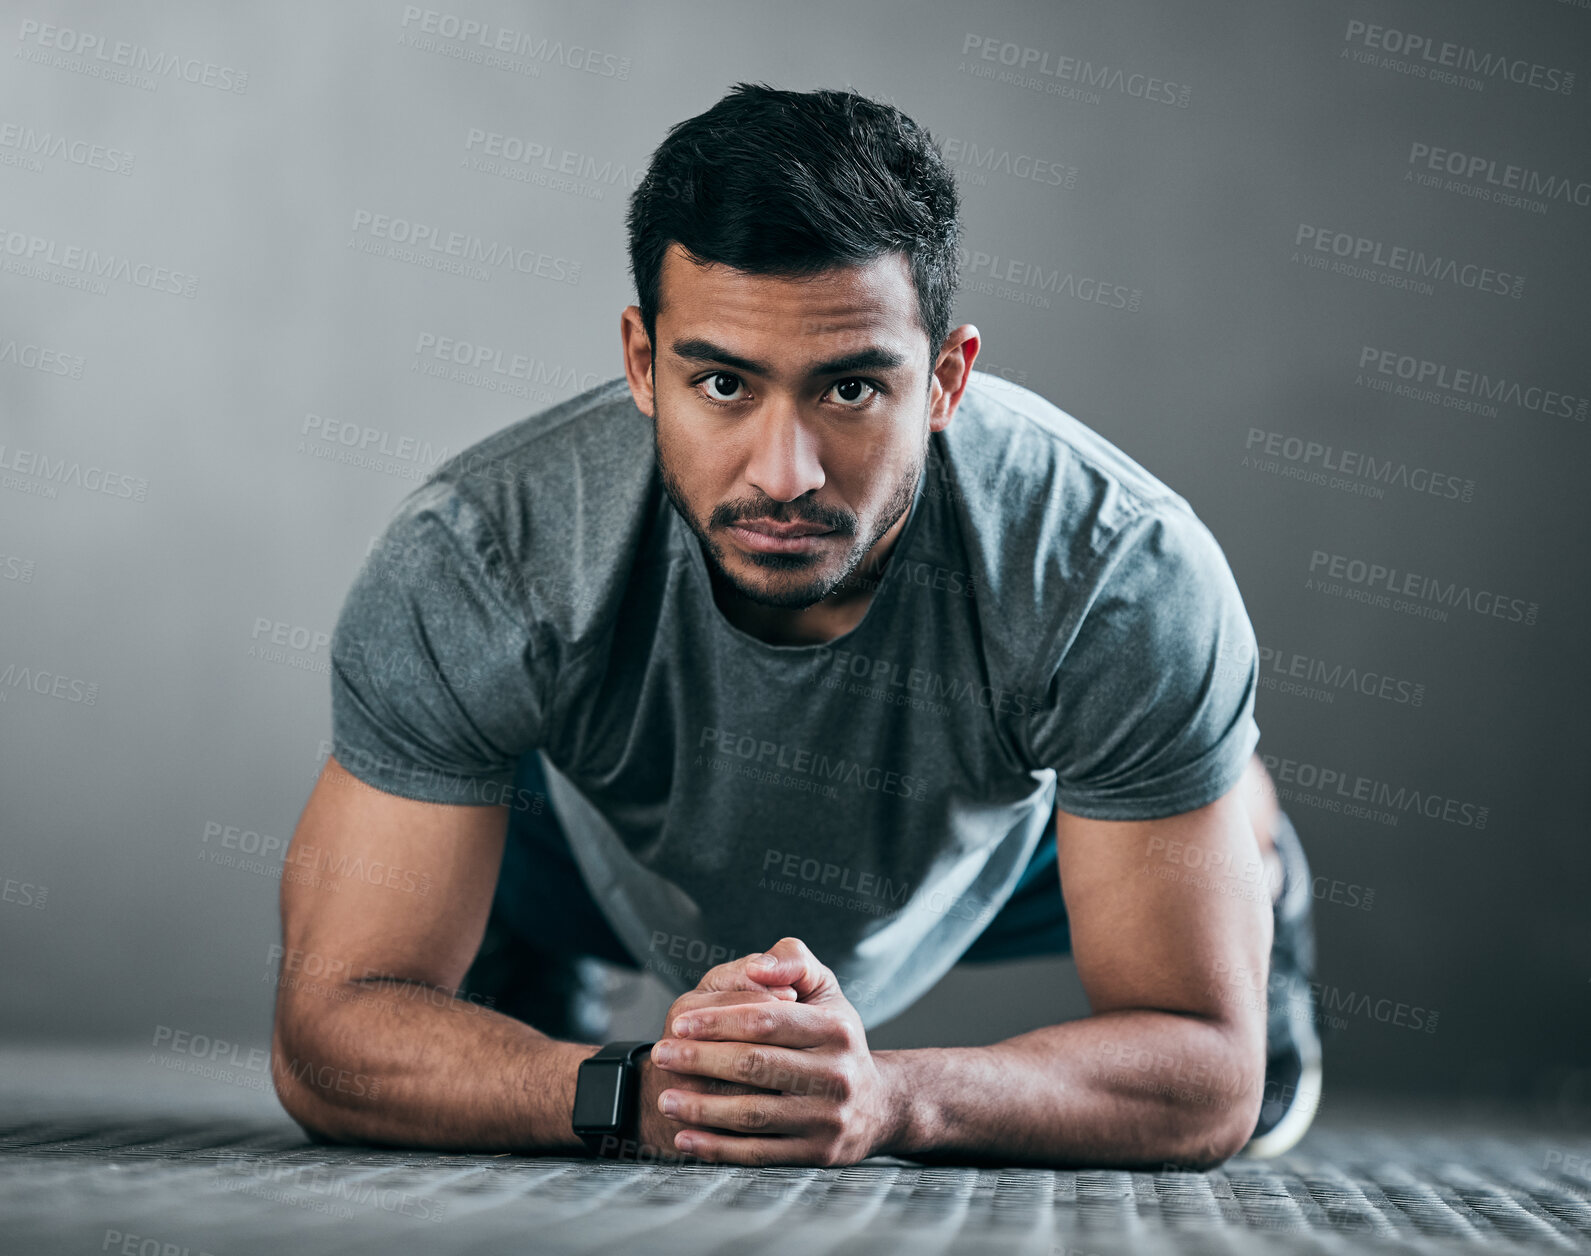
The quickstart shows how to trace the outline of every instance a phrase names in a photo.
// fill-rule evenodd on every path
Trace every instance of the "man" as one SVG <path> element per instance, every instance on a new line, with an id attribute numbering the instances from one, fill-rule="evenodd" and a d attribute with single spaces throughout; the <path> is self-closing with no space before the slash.
<path id="1" fill-rule="evenodd" d="M 577 1153 L 596 1043 L 563 1038 L 580 1016 L 554 1013 L 547 991 L 578 995 L 578 956 L 647 968 L 679 993 L 652 1050 L 638 1049 L 639 1110 L 619 1143 L 638 1156 L 691 1156 L 724 1163 L 848 1164 L 875 1154 L 994 1163 L 1211 1166 L 1241 1150 L 1283 1150 L 1307 1128 L 1318 1092 L 1318 1043 L 1309 1019 L 1309 869 L 1256 758 L 1254 634 L 1220 548 L 1183 499 L 1098 435 L 1030 392 L 974 371 L 978 329 L 949 326 L 958 239 L 956 186 L 927 135 L 900 112 L 847 92 L 788 93 L 742 83 L 705 114 L 672 128 L 635 195 L 627 224 L 638 299 L 620 318 L 625 376 L 505 429 L 454 458 L 404 502 L 353 586 L 333 637 L 333 749 L 297 828 L 288 861 L 377 860 L 405 875 L 283 882 L 285 954 L 338 979 L 280 983 L 272 1059 L 281 1102 L 314 1138 L 437 1147 Z M 953 965 L 1072 950 L 1093 1014 L 981 1048 L 872 1052 L 864 1032 L 910 1005 Z"/>

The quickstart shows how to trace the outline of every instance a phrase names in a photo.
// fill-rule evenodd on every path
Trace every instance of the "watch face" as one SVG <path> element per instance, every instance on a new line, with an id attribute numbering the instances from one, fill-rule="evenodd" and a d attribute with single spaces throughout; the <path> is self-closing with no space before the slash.
<path id="1" fill-rule="evenodd" d="M 613 1130 L 619 1128 L 621 1121 L 621 1090 L 625 1065 L 620 1061 L 581 1062 L 577 1077 L 577 1089 L 572 1117 L 572 1127 L 576 1129 Z"/>

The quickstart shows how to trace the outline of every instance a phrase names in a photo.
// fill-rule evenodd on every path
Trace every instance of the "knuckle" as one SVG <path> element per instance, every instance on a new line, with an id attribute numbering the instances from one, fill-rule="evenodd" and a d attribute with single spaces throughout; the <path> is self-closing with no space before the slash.
<path id="1" fill-rule="evenodd" d="M 766 1128 L 772 1120 L 772 1113 L 763 1105 L 748 1105 L 742 1110 L 740 1123 L 743 1128 L 749 1130 L 760 1130 Z"/>
<path id="2" fill-rule="evenodd" d="M 735 1071 L 742 1076 L 755 1078 L 762 1075 L 770 1066 L 770 1061 L 766 1052 L 752 1047 L 739 1053 L 735 1062 Z"/>

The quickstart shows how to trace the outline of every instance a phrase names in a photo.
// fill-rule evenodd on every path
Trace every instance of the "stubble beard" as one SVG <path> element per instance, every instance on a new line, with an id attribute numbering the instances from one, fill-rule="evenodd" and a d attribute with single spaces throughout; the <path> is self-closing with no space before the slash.
<path id="1" fill-rule="evenodd" d="M 836 593 L 851 592 L 878 581 L 876 577 L 853 579 L 867 554 L 911 506 L 926 463 L 927 438 L 912 470 L 897 482 L 874 530 L 865 544 L 852 547 L 838 573 L 832 576 L 820 575 L 806 581 L 777 588 L 747 583 L 737 577 L 725 561 L 721 545 L 699 522 L 685 501 L 679 484 L 663 457 L 657 436 L 659 420 L 653 417 L 654 457 L 664 488 L 675 509 L 699 540 L 711 574 L 739 597 L 759 605 L 787 609 L 805 609 Z M 748 557 L 761 569 L 772 572 L 798 572 L 811 566 L 811 557 L 796 553 L 761 553 Z M 654 391 L 654 412 L 659 411 Z"/>

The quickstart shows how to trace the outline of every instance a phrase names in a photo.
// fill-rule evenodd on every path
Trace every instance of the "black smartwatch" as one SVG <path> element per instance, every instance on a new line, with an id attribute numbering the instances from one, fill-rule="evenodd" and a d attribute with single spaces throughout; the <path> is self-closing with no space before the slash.
<path id="1" fill-rule="evenodd" d="M 655 1043 L 621 1041 L 607 1044 L 594 1055 L 581 1062 L 577 1072 L 577 1085 L 571 1122 L 574 1133 L 581 1138 L 594 1157 L 620 1158 L 625 1141 L 638 1142 L 637 1108 L 640 1089 L 640 1059 Z"/>

